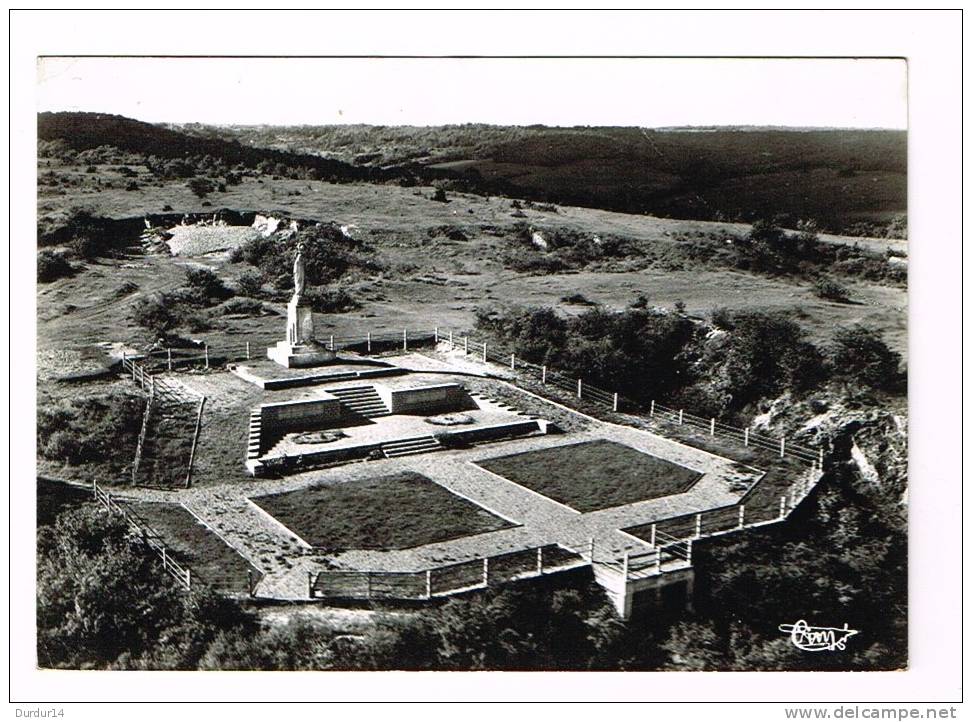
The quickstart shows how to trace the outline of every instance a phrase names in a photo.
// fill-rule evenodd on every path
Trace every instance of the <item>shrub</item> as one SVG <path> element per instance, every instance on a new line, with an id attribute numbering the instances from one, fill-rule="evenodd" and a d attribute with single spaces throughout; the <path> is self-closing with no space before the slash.
<path id="1" fill-rule="evenodd" d="M 249 270 L 241 274 L 237 281 L 237 286 L 239 293 L 245 296 L 256 297 L 260 295 L 263 284 L 263 280 L 260 272 Z M 238 248 L 233 251 L 240 251 Z M 242 251 L 239 256 L 242 258 Z"/>
<path id="2" fill-rule="evenodd" d="M 234 298 L 227 301 L 218 308 L 223 314 L 234 314 L 257 315 L 261 314 L 263 310 L 263 304 L 258 300 L 250 298 Z"/>
<path id="3" fill-rule="evenodd" d="M 850 294 L 848 288 L 833 279 L 826 277 L 820 277 L 814 284 L 813 290 L 816 296 L 823 299 L 844 303 L 848 302 L 850 298 Z"/>
<path id="4" fill-rule="evenodd" d="M 44 283 L 50 282 L 57 279 L 71 275 L 75 270 L 63 253 L 47 250 L 42 250 L 37 255 L 37 281 Z"/>
<path id="5" fill-rule="evenodd" d="M 901 355 L 890 349 L 877 332 L 860 326 L 839 329 L 835 334 L 834 345 L 831 354 L 831 361 L 834 366 L 835 375 L 846 376 L 861 384 L 877 389 L 891 390 L 897 388 L 902 380 L 899 371 Z"/>
<path id="6" fill-rule="evenodd" d="M 97 241 L 91 236 L 86 234 L 83 234 L 72 237 L 67 245 L 75 257 L 79 259 L 89 260 L 101 255 L 102 249 Z"/>
<path id="7" fill-rule="evenodd" d="M 710 315 L 710 319 L 713 325 L 718 328 L 724 330 L 732 330 L 733 326 L 732 319 L 732 315 L 728 308 L 724 307 L 720 307 L 712 310 Z"/>
<path id="8" fill-rule="evenodd" d="M 166 338 L 171 332 L 181 321 L 180 317 L 174 310 L 174 305 L 166 294 L 156 294 L 151 296 L 139 299 L 133 307 L 132 316 L 136 324 L 149 331 L 154 338 Z"/>
<path id="9" fill-rule="evenodd" d="M 356 300 L 344 289 L 311 289 L 305 293 L 305 297 L 313 310 L 322 313 L 343 313 L 360 308 L 360 303 Z"/>
<path id="10" fill-rule="evenodd" d="M 447 203 L 448 201 L 445 190 L 442 187 L 436 188 L 432 196 L 431 195 L 431 200 L 440 202 Z"/>
<path id="11" fill-rule="evenodd" d="M 125 191 L 135 191 L 139 190 L 140 186 L 136 181 L 132 180 L 127 183 L 125 187 Z"/>
<path id="12" fill-rule="evenodd" d="M 597 304 L 580 293 L 573 293 L 561 297 L 561 302 L 569 304 L 578 305 L 593 306 Z"/>
<path id="13" fill-rule="evenodd" d="M 216 300 L 222 300 L 234 294 L 210 268 L 186 268 L 187 287 L 198 302 L 206 304 Z"/>
<path id="14" fill-rule="evenodd" d="M 197 176 L 190 179 L 186 184 L 190 191 L 200 199 L 206 196 L 214 190 L 214 186 L 212 182 L 205 178 Z"/>

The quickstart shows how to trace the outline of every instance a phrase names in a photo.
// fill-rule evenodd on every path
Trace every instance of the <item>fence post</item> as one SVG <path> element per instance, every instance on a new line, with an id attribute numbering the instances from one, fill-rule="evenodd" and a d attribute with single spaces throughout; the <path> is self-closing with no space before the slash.
<path id="1" fill-rule="evenodd" d="M 254 594 L 255 588 L 254 589 L 252 570 L 248 568 L 247 572 L 248 578 L 248 595 L 253 598 Z"/>
<path id="2" fill-rule="evenodd" d="M 425 575 L 426 598 L 430 600 L 432 595 L 431 578 L 431 570 L 426 570 Z"/>
<path id="3" fill-rule="evenodd" d="M 739 508 L 739 528 L 743 528 L 744 524 L 745 512 L 745 506 L 743 503 Z"/>
<path id="4" fill-rule="evenodd" d="M 312 599 L 314 598 L 313 587 L 313 573 L 309 571 L 307 572 L 308 590 L 308 598 Z"/>
<path id="5" fill-rule="evenodd" d="M 185 571 L 186 577 L 186 585 L 187 589 L 191 590 L 191 570 L 187 568 Z"/>
<path id="6" fill-rule="evenodd" d="M 205 368 L 209 370 L 209 360 L 208 343 L 206 343 L 205 345 L 204 343 L 205 363 Z"/>
<path id="7" fill-rule="evenodd" d="M 623 559 L 623 576 L 626 584 L 628 580 L 629 562 L 629 551 L 625 551 Z"/>
<path id="8" fill-rule="evenodd" d="M 136 383 L 136 375 L 137 373 L 136 364 L 134 360 L 133 359 L 131 363 L 132 371 L 132 381 Z"/>
<path id="9" fill-rule="evenodd" d="M 687 540 L 687 549 L 686 562 L 691 565 L 692 555 L 692 540 Z"/>
<path id="10" fill-rule="evenodd" d="M 454 342 L 453 332 L 451 329 L 449 332 L 449 339 L 450 351 L 454 351 L 455 347 Z"/>
<path id="11" fill-rule="evenodd" d="M 546 385 L 547 368 L 545 364 L 541 368 L 542 375 L 541 378 L 541 382 Z"/>
<path id="12" fill-rule="evenodd" d="M 786 502 L 786 496 L 784 495 L 780 497 L 780 515 L 779 513 L 780 519 L 785 518 Z"/>
<path id="13" fill-rule="evenodd" d="M 577 381 L 577 396 L 578 398 L 582 398 L 582 380 L 578 378 Z"/>
<path id="14" fill-rule="evenodd" d="M 656 546 L 656 524 L 652 522 L 651 527 L 651 546 L 654 547 Z"/>
<path id="15" fill-rule="evenodd" d="M 785 436 L 781 436 L 780 443 L 780 457 L 783 458 L 785 454 Z"/>
<path id="16" fill-rule="evenodd" d="M 661 563 L 662 559 L 661 550 L 657 548 L 656 552 L 655 569 L 657 574 L 661 574 Z"/>
<path id="17" fill-rule="evenodd" d="M 744 446 L 748 446 L 749 444 L 749 429 L 748 427 L 744 429 Z"/>
<path id="18" fill-rule="evenodd" d="M 97 500 L 98 496 L 97 489 L 97 481 L 95 478 L 92 483 L 93 487 L 93 494 L 95 499 Z"/>
<path id="19" fill-rule="evenodd" d="M 167 348 L 167 365 L 168 371 L 172 372 L 172 357 L 171 348 Z"/>
<path id="20" fill-rule="evenodd" d="M 511 358 L 510 362 L 511 370 L 515 370 L 515 354 L 511 354 Z"/>
<path id="21" fill-rule="evenodd" d="M 482 581 L 484 587 L 488 587 L 489 563 L 489 559 L 484 557 L 483 562 L 483 573 L 482 571 L 483 583 Z"/>
<path id="22" fill-rule="evenodd" d="M 680 408 L 679 413 L 679 419 L 678 421 L 679 425 L 683 425 L 683 418 L 684 410 Z"/>
<path id="23" fill-rule="evenodd" d="M 821 447 L 818 451 L 818 458 L 819 466 L 822 473 L 824 455 L 824 451 Z"/>
<path id="24" fill-rule="evenodd" d="M 246 340 L 246 359 L 249 360 L 251 359 L 251 353 L 250 342 Z"/>
<path id="25" fill-rule="evenodd" d="M 332 351 L 334 350 L 334 338 L 333 334 L 329 334 L 329 350 Z"/>
<path id="26" fill-rule="evenodd" d="M 714 436 L 715 432 L 715 418 L 711 418 L 710 423 L 710 436 Z"/>
<path id="27" fill-rule="evenodd" d="M 438 326 L 434 327 L 434 343 L 437 345 L 439 341 L 439 337 Z"/>
<path id="28" fill-rule="evenodd" d="M 543 547 L 537 547 L 537 572 L 538 576 L 543 574 L 543 557 L 542 555 Z"/>
<path id="29" fill-rule="evenodd" d="M 468 336 L 464 336 L 463 339 L 463 351 L 464 355 L 468 355 Z"/>
<path id="30" fill-rule="evenodd" d="M 367 352 L 370 353 L 371 351 L 371 333 L 369 330 L 367 333 Z"/>
<path id="31" fill-rule="evenodd" d="M 701 534 L 701 528 L 702 514 L 697 512 L 695 522 L 695 537 L 696 539 L 700 538 Z"/>
<path id="32" fill-rule="evenodd" d="M 651 400 L 650 405 L 650 415 L 652 418 L 654 414 L 655 402 L 654 400 Z"/>
<path id="33" fill-rule="evenodd" d="M 482 356 L 482 362 L 485 363 L 487 362 L 487 343 L 483 341 Z"/>
<path id="34" fill-rule="evenodd" d="M 619 397 L 617 392 L 616 391 L 613 395 L 613 411 L 617 413 L 619 406 Z"/>
<path id="35" fill-rule="evenodd" d="M 594 561 L 594 554 L 595 542 L 593 536 L 589 542 L 589 554 L 592 565 Z"/>
<path id="36" fill-rule="evenodd" d="M 167 569 L 168 565 L 167 551 L 165 546 L 162 546 L 162 553 L 163 567 Z"/>
<path id="37" fill-rule="evenodd" d="M 407 344 L 408 340 L 407 333 L 407 328 L 403 328 L 403 350 L 407 350 Z"/>

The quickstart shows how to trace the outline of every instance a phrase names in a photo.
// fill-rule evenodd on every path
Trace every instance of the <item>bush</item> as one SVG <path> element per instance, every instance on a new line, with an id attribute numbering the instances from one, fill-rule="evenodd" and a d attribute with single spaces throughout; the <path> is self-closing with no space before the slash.
<path id="1" fill-rule="evenodd" d="M 356 300 L 345 290 L 340 289 L 310 289 L 304 296 L 313 310 L 322 313 L 343 313 L 360 308 L 360 303 Z"/>
<path id="2" fill-rule="evenodd" d="M 233 314 L 260 315 L 263 311 L 263 304 L 258 300 L 251 298 L 234 298 L 227 301 L 219 307 L 219 311 L 224 314 Z"/>
<path id="3" fill-rule="evenodd" d="M 850 294 L 849 289 L 835 280 L 827 277 L 820 277 L 814 284 L 813 290 L 816 296 L 823 299 L 844 303 L 850 301 Z"/>
<path id="4" fill-rule="evenodd" d="M 44 250 L 37 253 L 37 281 L 43 283 L 51 282 L 59 278 L 70 276 L 74 272 L 74 268 L 63 253 L 48 250 Z"/>
<path id="5" fill-rule="evenodd" d="M 261 292 L 263 284 L 263 280 L 260 272 L 249 270 L 241 274 L 237 281 L 237 287 L 241 295 L 252 297 L 258 297 Z M 235 252 L 240 249 L 234 249 Z"/>
<path id="6" fill-rule="evenodd" d="M 431 195 L 431 200 L 445 203 L 449 202 L 444 189 L 440 187 L 441 188 L 436 188 L 432 196 Z"/>
<path id="7" fill-rule="evenodd" d="M 155 294 L 155 295 L 138 299 L 133 308 L 132 317 L 136 324 L 149 331 L 154 338 L 165 338 L 181 323 L 181 319 L 174 309 L 176 305 L 166 294 Z"/>
<path id="8" fill-rule="evenodd" d="M 901 361 L 901 355 L 890 349 L 877 332 L 860 326 L 840 329 L 836 332 L 831 357 L 835 375 L 848 377 L 857 383 L 877 389 L 892 390 L 899 388 L 903 380 L 899 368 Z"/>
<path id="9" fill-rule="evenodd" d="M 186 274 L 187 286 L 193 296 L 199 303 L 206 304 L 216 301 L 226 299 L 234 294 L 210 268 L 186 268 Z"/>
<path id="10" fill-rule="evenodd" d="M 74 256 L 79 259 L 88 260 L 98 257 L 102 252 L 100 245 L 92 236 L 86 234 L 83 234 L 72 237 L 67 245 Z"/>
<path id="11" fill-rule="evenodd" d="M 206 196 L 214 190 L 214 184 L 208 179 L 197 176 L 189 180 L 186 185 L 194 195 L 201 199 Z"/>
<path id="12" fill-rule="evenodd" d="M 580 293 L 573 293 L 561 297 L 561 302 L 569 304 L 591 306 L 597 305 L 596 303 L 590 300 Z"/>

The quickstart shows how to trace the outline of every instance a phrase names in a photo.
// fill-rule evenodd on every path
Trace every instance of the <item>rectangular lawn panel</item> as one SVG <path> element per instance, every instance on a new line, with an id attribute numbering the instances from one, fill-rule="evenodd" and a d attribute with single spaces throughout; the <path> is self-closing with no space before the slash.
<path id="1" fill-rule="evenodd" d="M 532 451 L 475 462 L 481 467 L 581 512 L 589 512 L 682 493 L 688 490 L 703 474 L 619 443 L 604 440 L 586 442 Z"/>
<path id="2" fill-rule="evenodd" d="M 133 510 L 162 536 L 168 552 L 179 563 L 189 568 L 194 578 L 198 578 L 213 588 L 223 592 L 245 594 L 249 588 L 249 573 L 255 581 L 262 575 L 250 563 L 181 505 L 169 503 L 139 502 L 130 505 Z"/>
<path id="3" fill-rule="evenodd" d="M 511 527 L 515 525 L 454 494 L 422 475 L 410 471 L 382 477 L 336 483 L 252 498 L 252 501 L 312 546 L 334 550 L 353 549 L 402 549 Z"/>

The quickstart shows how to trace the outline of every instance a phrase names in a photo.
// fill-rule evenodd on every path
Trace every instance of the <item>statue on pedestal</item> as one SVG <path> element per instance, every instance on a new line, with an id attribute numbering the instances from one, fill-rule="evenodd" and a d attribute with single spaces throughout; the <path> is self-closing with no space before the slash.
<path id="1" fill-rule="evenodd" d="M 307 366 L 334 360 L 334 351 L 324 349 L 315 342 L 313 315 L 312 310 L 304 298 L 306 287 L 306 273 L 303 252 L 305 247 L 303 243 L 299 243 L 293 265 L 294 293 L 288 305 L 286 340 L 268 349 L 268 357 L 285 366 Z"/>

